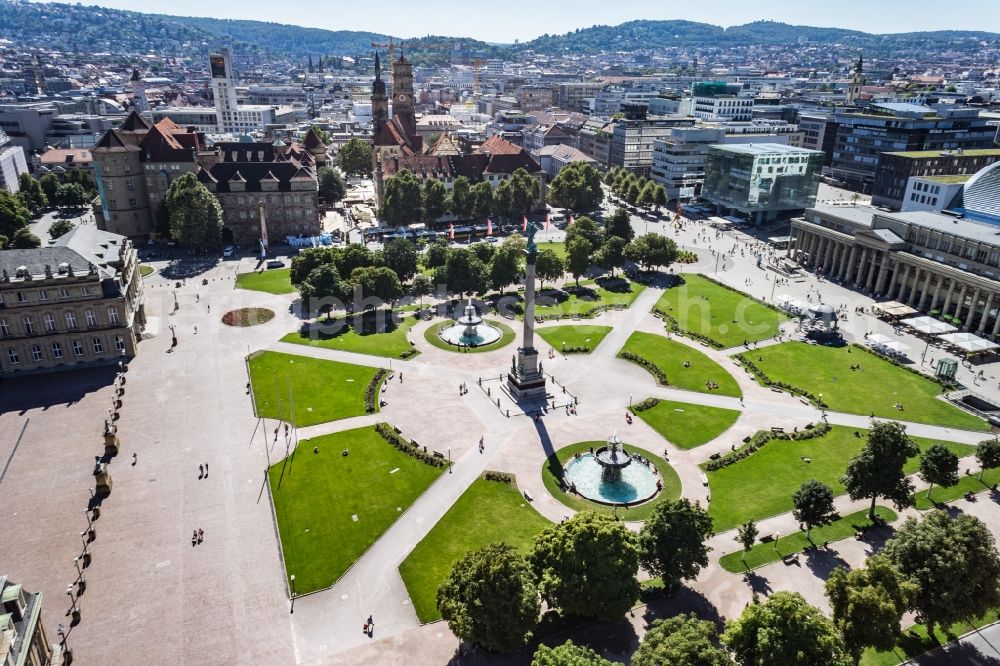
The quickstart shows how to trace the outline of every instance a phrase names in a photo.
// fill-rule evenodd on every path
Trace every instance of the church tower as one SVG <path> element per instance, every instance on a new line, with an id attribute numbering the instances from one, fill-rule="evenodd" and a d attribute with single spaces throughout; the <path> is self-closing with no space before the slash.
<path id="1" fill-rule="evenodd" d="M 865 81 L 863 74 L 863 57 L 859 56 L 853 75 L 852 81 L 848 88 L 846 100 L 848 104 L 853 104 L 859 99 L 862 87 Z"/>
<path id="2" fill-rule="evenodd" d="M 379 55 L 376 50 L 375 59 L 375 79 L 373 83 L 371 98 L 374 134 L 377 135 L 388 121 L 388 100 L 386 92 L 386 85 L 381 76 L 381 68 Z"/>
<path id="3" fill-rule="evenodd" d="M 148 112 L 150 108 L 146 94 L 146 84 L 139 73 L 138 69 L 133 69 L 132 75 L 130 80 L 132 91 L 132 103 L 133 107 L 137 112 L 142 113 Z"/>
<path id="4" fill-rule="evenodd" d="M 398 118 L 400 125 L 409 137 L 417 137 L 414 103 L 414 99 L 412 65 L 404 56 L 401 49 L 399 58 L 393 64 L 393 116 Z"/>

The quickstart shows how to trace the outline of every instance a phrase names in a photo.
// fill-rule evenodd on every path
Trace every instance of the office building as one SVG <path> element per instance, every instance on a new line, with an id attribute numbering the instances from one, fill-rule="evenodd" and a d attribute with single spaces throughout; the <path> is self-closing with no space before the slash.
<path id="1" fill-rule="evenodd" d="M 9 137 L 0 129 L 0 188 L 12 194 L 16 194 L 19 190 L 19 184 L 18 179 L 20 174 L 29 172 L 22 146 L 13 145 Z"/>
<path id="2" fill-rule="evenodd" d="M 880 153 L 891 152 L 966 150 L 992 148 L 996 129 L 988 124 L 987 118 L 980 117 L 980 109 L 958 108 L 943 104 L 933 108 L 915 103 L 872 103 L 864 111 L 835 113 L 833 117 L 837 127 L 831 162 L 825 173 L 855 189 L 869 192 L 874 184 Z M 902 195 L 901 185 L 897 197 Z"/>
<path id="3" fill-rule="evenodd" d="M 754 101 L 752 97 L 743 97 L 739 96 L 743 88 L 742 84 L 735 84 L 718 81 L 695 83 L 692 88 L 692 115 L 703 120 L 726 121 L 750 121 L 753 116 Z"/>
<path id="4" fill-rule="evenodd" d="M 294 114 L 291 109 L 284 109 L 275 106 L 254 104 L 242 105 L 238 103 L 234 77 L 232 71 L 232 58 L 228 49 L 222 49 L 219 53 L 213 54 L 209 57 L 211 81 L 217 118 L 216 131 L 220 133 L 237 134 L 247 134 L 251 132 L 265 132 L 266 126 L 294 119 Z M 174 122 L 178 121 L 171 116 Z"/>
<path id="5" fill-rule="evenodd" d="M 625 105 L 625 117 L 615 121 L 611 128 L 611 141 L 609 153 L 609 165 L 622 167 L 642 176 L 647 176 L 651 172 L 653 160 L 653 140 L 666 137 L 671 129 L 676 127 L 693 126 L 695 122 L 694 118 L 683 116 L 660 116 L 646 117 L 645 105 Z"/>
<path id="6" fill-rule="evenodd" d="M 753 143 L 742 145 L 717 145 L 709 147 L 702 198 L 715 205 L 723 213 L 735 212 L 757 224 L 774 219 L 780 215 L 809 208 L 814 205 L 822 167 L 822 153 L 780 144 L 765 144 Z"/>
<path id="7" fill-rule="evenodd" d="M 882 153 L 878 157 L 872 191 L 872 204 L 897 209 L 902 208 L 909 180 L 913 177 L 971 175 L 1000 160 L 1000 148 L 986 148 L 988 149 L 929 151 L 910 151 Z"/>
<path id="8" fill-rule="evenodd" d="M 969 175 L 946 175 L 944 176 L 914 176 L 909 179 L 900 208 L 901 212 L 920 211 L 940 211 L 949 207 L 965 184 L 973 176 Z"/>
<path id="9" fill-rule="evenodd" d="M 996 226 L 964 218 L 954 213 L 923 211 L 893 213 L 867 206 L 820 206 L 807 210 L 802 218 L 793 220 L 788 255 L 800 263 L 854 288 L 871 292 L 875 298 L 902 302 L 931 315 L 957 321 L 961 329 L 995 339 L 1000 331 L 1000 281 L 1000 241 Z"/>
<path id="10" fill-rule="evenodd" d="M 797 123 L 799 131 L 796 135 L 790 138 L 790 145 L 813 150 L 818 150 L 824 153 L 824 166 L 829 166 L 831 161 L 836 138 L 837 126 L 830 115 L 818 113 L 799 113 Z"/>
<path id="11" fill-rule="evenodd" d="M 0 376 L 49 371 L 110 363 L 134 356 L 146 322 L 142 281 L 137 253 L 132 243 L 125 237 L 99 230 L 89 225 L 80 225 L 48 246 L 35 249 L 13 249 L 0 251 Z"/>

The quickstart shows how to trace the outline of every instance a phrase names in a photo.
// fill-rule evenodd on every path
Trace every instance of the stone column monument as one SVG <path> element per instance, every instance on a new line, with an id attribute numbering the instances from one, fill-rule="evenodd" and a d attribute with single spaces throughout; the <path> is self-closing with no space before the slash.
<path id="1" fill-rule="evenodd" d="M 524 307 L 524 324 L 522 345 L 518 348 L 516 357 L 512 359 L 512 366 L 507 378 L 507 386 L 513 398 L 518 402 L 529 401 L 546 401 L 547 395 L 545 375 L 538 357 L 538 352 L 534 347 L 534 324 L 535 276 L 537 253 L 537 247 L 534 241 L 534 237 L 538 230 L 538 226 L 530 222 L 527 229 L 526 265 Z"/>

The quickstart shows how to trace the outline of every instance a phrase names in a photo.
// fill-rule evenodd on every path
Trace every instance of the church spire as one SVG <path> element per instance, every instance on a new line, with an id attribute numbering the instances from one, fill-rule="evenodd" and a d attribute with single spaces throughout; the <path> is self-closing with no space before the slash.
<path id="1" fill-rule="evenodd" d="M 856 65 L 855 72 L 861 74 L 859 73 L 863 73 L 863 55 L 859 55 L 859 58 Z"/>
<path id="2" fill-rule="evenodd" d="M 380 59 L 378 51 L 376 49 L 375 56 L 375 81 L 381 81 L 381 70 Z"/>

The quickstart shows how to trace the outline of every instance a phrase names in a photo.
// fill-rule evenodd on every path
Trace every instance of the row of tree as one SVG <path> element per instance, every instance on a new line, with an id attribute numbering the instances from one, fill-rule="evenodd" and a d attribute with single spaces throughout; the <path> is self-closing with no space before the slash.
<path id="1" fill-rule="evenodd" d="M 648 178 L 636 176 L 636 174 L 624 168 L 616 167 L 609 170 L 605 177 L 605 182 L 614 194 L 619 198 L 634 206 L 653 209 L 667 205 L 666 191 L 663 185 L 654 182 Z"/>
<path id="2" fill-rule="evenodd" d="M 647 234 L 636 238 L 628 212 L 619 208 L 608 219 L 603 229 L 590 217 L 580 216 L 567 228 L 564 242 L 566 250 L 566 269 L 577 281 L 593 264 L 614 274 L 615 269 L 623 267 L 626 261 L 631 261 L 648 271 L 668 266 L 677 260 L 679 253 L 676 243 L 671 239 L 658 234 Z"/>
<path id="3" fill-rule="evenodd" d="M 531 210 L 538 198 L 539 184 L 525 169 L 521 168 L 514 171 L 509 179 L 501 181 L 495 188 L 485 180 L 473 185 L 467 177 L 461 175 L 455 179 L 450 193 L 442 181 L 428 178 L 422 182 L 412 172 L 405 170 L 385 180 L 379 217 L 392 226 L 405 226 L 420 222 L 431 223 L 446 214 L 452 214 L 461 220 L 477 217 L 495 216 L 499 219 L 517 219 Z"/>
<path id="4" fill-rule="evenodd" d="M 42 241 L 27 228 L 30 221 L 52 206 L 63 208 L 82 208 L 96 196 L 96 187 L 90 173 L 80 170 L 72 170 L 65 173 L 62 178 L 50 173 L 37 180 L 27 173 L 20 174 L 18 178 L 19 191 L 15 195 L 0 190 L 0 249 L 22 249 L 39 247 Z M 54 231 L 68 231 L 65 225 L 53 226 Z M 50 232 L 53 238 L 63 235 Z"/>

